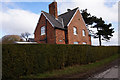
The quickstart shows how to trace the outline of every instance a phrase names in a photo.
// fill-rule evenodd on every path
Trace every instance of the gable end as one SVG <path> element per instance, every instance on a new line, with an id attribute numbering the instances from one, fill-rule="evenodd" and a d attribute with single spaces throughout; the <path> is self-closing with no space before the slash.
<path id="1" fill-rule="evenodd" d="M 78 8 L 76 11 L 67 25 L 68 27 L 69 25 L 73 19 L 76 14 L 78 10 Z"/>
<path id="2" fill-rule="evenodd" d="M 36 27 L 34 33 L 35 35 L 36 30 L 40 20 L 42 13 L 44 17 L 45 15 L 45 17 L 54 28 L 54 26 L 51 22 L 43 12 L 42 11 L 40 16 Z"/>

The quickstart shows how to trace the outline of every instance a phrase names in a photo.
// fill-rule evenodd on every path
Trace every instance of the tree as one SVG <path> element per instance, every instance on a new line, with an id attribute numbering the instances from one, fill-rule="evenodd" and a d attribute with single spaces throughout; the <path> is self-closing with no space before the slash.
<path id="1" fill-rule="evenodd" d="M 27 32 L 23 33 L 21 33 L 21 37 L 25 39 L 27 42 L 29 39 L 29 37 L 31 34 Z"/>
<path id="2" fill-rule="evenodd" d="M 87 12 L 87 9 L 83 10 L 80 11 L 83 13 L 81 13 L 84 20 L 86 24 L 86 26 L 88 30 L 90 35 L 93 36 L 94 36 L 94 31 L 93 31 L 89 29 L 93 27 L 92 26 L 97 18 L 95 16 L 91 16 L 91 14 Z"/>
<path id="3" fill-rule="evenodd" d="M 90 34 L 95 38 L 99 38 L 99 43 L 101 47 L 101 40 L 109 41 L 112 36 L 114 36 L 111 34 L 115 32 L 113 30 L 115 29 L 110 27 L 112 27 L 112 24 L 111 23 L 107 24 L 105 24 L 105 22 L 102 18 L 98 18 L 95 16 L 91 16 L 91 14 L 87 12 L 87 9 L 83 10 L 80 10 L 83 12 L 81 13 L 85 21 L 85 22 Z M 89 29 L 90 28 L 96 28 L 97 30 L 97 32 L 95 32 Z M 90 26 L 91 27 L 88 26 L 89 24 Z"/>
<path id="4" fill-rule="evenodd" d="M 99 38 L 99 43 L 101 47 L 101 40 L 109 41 L 112 36 L 114 36 L 111 34 L 115 32 L 113 30 L 115 29 L 110 27 L 113 25 L 111 23 L 107 24 L 105 24 L 105 22 L 101 19 L 103 18 L 99 18 L 95 21 L 96 23 L 97 24 L 93 26 L 93 28 L 97 28 L 97 32 L 95 33 L 94 38 Z"/>
<path id="5" fill-rule="evenodd" d="M 21 37 L 17 35 L 6 35 L 2 37 L 2 44 L 14 44 L 16 40 L 17 41 L 23 41 Z"/>

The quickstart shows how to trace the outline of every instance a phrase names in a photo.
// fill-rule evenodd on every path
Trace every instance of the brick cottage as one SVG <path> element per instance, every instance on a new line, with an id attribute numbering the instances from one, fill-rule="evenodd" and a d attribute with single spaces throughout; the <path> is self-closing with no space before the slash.
<path id="1" fill-rule="evenodd" d="M 41 10 L 41 14 L 34 33 L 35 38 L 34 40 L 38 43 L 56 44 L 87 44 L 91 45 L 91 36 L 90 38 L 89 33 L 87 29 L 84 21 L 80 12 L 80 11 L 78 7 L 72 10 L 71 11 L 69 8 L 67 12 L 60 15 L 58 15 L 57 8 L 57 2 L 55 1 L 50 4 L 49 5 L 49 13 L 42 11 Z"/>

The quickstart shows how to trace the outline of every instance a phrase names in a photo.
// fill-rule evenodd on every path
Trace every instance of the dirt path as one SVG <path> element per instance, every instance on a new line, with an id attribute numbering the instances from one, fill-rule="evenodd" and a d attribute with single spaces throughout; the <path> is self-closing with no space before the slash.
<path id="1" fill-rule="evenodd" d="M 118 65 L 120 65 L 117 63 L 120 63 L 120 59 L 118 59 L 111 62 L 112 63 L 106 64 L 106 65 L 93 70 L 89 71 L 85 73 L 72 75 L 73 76 L 69 76 L 66 78 L 87 78 L 85 79 L 92 78 L 101 78 L 103 76 L 99 77 L 95 77 L 96 74 L 99 74 L 105 71 L 110 69 L 111 68 L 114 68 L 117 66 L 118 69 Z M 112 75 L 113 71 L 114 73 L 117 73 L 115 72 L 114 71 L 115 69 L 114 70 L 112 69 L 112 70 L 111 74 L 111 75 L 115 76 L 114 75 L 113 73 Z M 108 79 L 110 74 L 105 75 L 107 76 Z M 119 77 L 118 75 L 114 78 Z M 119 68 L 120 71 L 120 66 Z M 116 70 L 117 71 L 119 69 Z M 111 78 L 111 77 L 110 76 L 110 78 Z"/>
<path id="2" fill-rule="evenodd" d="M 93 76 L 92 78 L 118 78 L 118 65 L 113 66 L 115 67 L 110 68 L 105 71 L 101 73 L 99 73 Z"/>
<path id="3" fill-rule="evenodd" d="M 120 59 L 118 59 L 107 65 L 108 67 L 105 68 L 104 71 L 98 72 L 95 74 L 89 77 L 94 78 L 120 78 L 120 73 L 119 75 L 120 68 L 120 64 L 119 66 L 120 62 Z"/>

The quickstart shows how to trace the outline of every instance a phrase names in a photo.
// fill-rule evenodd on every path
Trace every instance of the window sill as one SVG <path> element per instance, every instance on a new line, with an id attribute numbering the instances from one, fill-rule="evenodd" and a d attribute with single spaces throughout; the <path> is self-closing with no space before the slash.
<path id="1" fill-rule="evenodd" d="M 73 34 L 76 36 L 78 34 Z"/>

